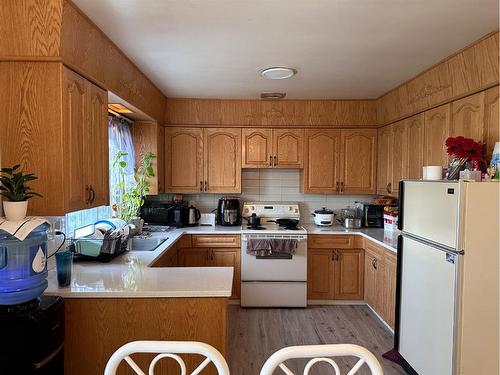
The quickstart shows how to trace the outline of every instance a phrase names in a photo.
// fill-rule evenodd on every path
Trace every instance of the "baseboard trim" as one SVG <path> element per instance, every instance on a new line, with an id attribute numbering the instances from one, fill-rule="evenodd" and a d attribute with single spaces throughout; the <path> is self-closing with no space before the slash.
<path id="1" fill-rule="evenodd" d="M 306 305 L 366 305 L 366 302 L 361 300 L 308 300 Z"/>

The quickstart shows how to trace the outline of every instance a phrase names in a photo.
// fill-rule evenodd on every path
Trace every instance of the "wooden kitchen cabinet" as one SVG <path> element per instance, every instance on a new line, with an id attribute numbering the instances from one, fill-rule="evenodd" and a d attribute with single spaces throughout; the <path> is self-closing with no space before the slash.
<path id="1" fill-rule="evenodd" d="M 150 184 L 150 190 L 149 194 L 160 194 L 165 192 L 165 131 L 163 126 L 154 121 L 135 121 L 132 127 L 132 135 L 135 152 L 135 162 L 137 166 L 141 164 L 145 153 L 152 152 L 157 156 L 153 161 L 153 167 L 155 175 L 148 180 Z"/>
<path id="2" fill-rule="evenodd" d="M 449 135 L 450 127 L 449 123 L 450 117 L 450 103 L 425 112 L 424 129 L 424 152 L 424 165 L 438 165 L 443 167 L 448 165 L 448 156 L 446 149 L 445 142 Z"/>
<path id="3" fill-rule="evenodd" d="M 321 193 L 339 193 L 340 178 L 339 175 L 341 135 L 340 130 L 320 129 L 313 130 L 308 128 L 305 132 L 305 164 L 302 176 L 302 181 L 301 186 L 304 193 L 320 194 Z"/>
<path id="4" fill-rule="evenodd" d="M 449 136 L 463 136 L 466 138 L 471 138 L 479 142 L 483 141 L 484 109 L 484 92 L 480 92 L 473 95 L 458 100 L 451 103 L 450 119 L 449 124 Z"/>
<path id="5" fill-rule="evenodd" d="M 62 73 L 63 91 L 63 130 L 65 142 L 66 180 L 67 197 L 66 212 L 74 211 L 108 204 L 109 198 L 108 134 L 107 115 L 107 92 L 96 86 L 68 68 L 63 67 Z"/>
<path id="6" fill-rule="evenodd" d="M 407 165 L 407 174 L 404 178 L 411 179 L 418 179 L 422 178 L 422 168 L 424 164 L 423 158 L 424 158 L 423 154 L 424 148 L 423 149 L 424 135 L 424 114 L 420 113 L 405 120 L 407 128 L 407 156 L 408 160 Z"/>
<path id="7" fill-rule="evenodd" d="M 366 302 L 380 315 L 382 316 L 383 304 L 383 292 L 381 294 L 384 274 L 381 266 L 382 260 L 382 255 L 378 250 L 373 251 L 365 247 L 364 283 L 364 293 Z"/>
<path id="8" fill-rule="evenodd" d="M 342 141 L 341 154 L 340 192 L 346 194 L 372 194 L 376 193 L 376 168 L 377 146 L 377 133 L 376 129 L 350 129 L 341 131 L 341 137 Z"/>
<path id="9" fill-rule="evenodd" d="M 483 124 L 484 122 L 484 129 L 483 140 L 486 144 L 486 154 L 487 160 L 491 159 L 492 153 L 496 142 L 500 140 L 500 136 L 499 131 L 500 131 L 499 120 L 499 88 L 500 87 L 496 86 L 485 91 L 484 100 L 484 109 L 483 113 L 484 117 Z"/>
<path id="10" fill-rule="evenodd" d="M 384 255 L 384 306 L 385 310 L 383 316 L 388 325 L 394 329 L 395 325 L 396 292 L 397 259 L 397 255 L 387 250 L 385 250 Z"/>
<path id="11" fill-rule="evenodd" d="M 304 129 L 242 129 L 242 168 L 303 168 L 303 153 Z"/>
<path id="12" fill-rule="evenodd" d="M 169 192 L 184 193 L 194 193 L 202 191 L 203 187 L 204 174 L 203 151 L 203 129 L 199 128 L 179 128 L 167 127 L 165 130 L 165 190 Z"/>
<path id="13" fill-rule="evenodd" d="M 408 173 L 408 151 L 407 147 L 408 139 L 408 130 L 406 121 L 400 121 L 390 125 L 391 131 L 391 152 L 390 156 L 391 160 L 390 164 L 391 168 L 390 177 L 391 175 L 391 195 L 396 196 L 398 195 L 399 181 L 407 177 Z"/>
<path id="14" fill-rule="evenodd" d="M 209 262 L 208 266 L 223 267 L 234 267 L 232 290 L 231 298 L 236 299 L 240 298 L 241 279 L 240 250 L 239 248 L 210 248 Z"/>
<path id="15" fill-rule="evenodd" d="M 208 128 L 204 130 L 204 191 L 212 193 L 241 193 L 241 129 L 223 128 Z"/>
<path id="16" fill-rule="evenodd" d="M 391 173 L 392 169 L 391 164 L 392 160 L 391 155 L 391 126 L 386 126 L 378 129 L 377 146 L 378 151 L 377 160 L 377 194 L 386 195 L 392 193 L 392 178 Z"/>
<path id="17" fill-rule="evenodd" d="M 205 248 L 186 248 L 179 251 L 178 259 L 179 263 L 178 262 L 179 266 L 188 267 L 204 267 L 209 265 L 209 249 Z"/>
<path id="18" fill-rule="evenodd" d="M 326 300 L 333 299 L 335 294 L 334 287 L 334 254 L 332 249 L 322 249 L 308 248 L 308 262 L 307 266 L 308 268 L 307 277 L 308 299 L 313 299 Z"/>
<path id="19" fill-rule="evenodd" d="M 364 253 L 363 249 L 334 249 L 334 263 L 333 272 L 335 281 L 334 284 L 334 293 L 333 298 L 336 300 L 362 300 L 364 296 L 364 279 L 363 275 L 364 265 Z"/>

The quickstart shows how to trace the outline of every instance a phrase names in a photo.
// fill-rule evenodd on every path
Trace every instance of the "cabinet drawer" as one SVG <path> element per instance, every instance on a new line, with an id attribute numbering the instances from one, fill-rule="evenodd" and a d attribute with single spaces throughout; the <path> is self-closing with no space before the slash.
<path id="1" fill-rule="evenodd" d="M 314 235 L 308 237 L 308 248 L 324 248 L 331 249 L 335 248 L 340 249 L 349 248 L 353 248 L 354 242 L 354 236 L 336 235 Z"/>
<path id="2" fill-rule="evenodd" d="M 236 248 L 234 247 L 240 248 L 240 235 L 192 235 L 192 247 L 218 247 L 216 248 L 224 247 L 229 247 Z"/>
<path id="3" fill-rule="evenodd" d="M 188 248 L 192 247 L 192 237 L 191 235 L 187 235 L 185 234 L 178 240 L 176 244 L 178 248 Z"/>

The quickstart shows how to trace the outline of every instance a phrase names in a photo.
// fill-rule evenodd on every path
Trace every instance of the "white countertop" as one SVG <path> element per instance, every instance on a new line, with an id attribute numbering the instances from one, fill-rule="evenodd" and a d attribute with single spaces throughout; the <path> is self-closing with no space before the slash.
<path id="1" fill-rule="evenodd" d="M 233 272 L 233 267 L 149 267 L 153 262 L 171 248 L 174 243 L 184 234 L 241 234 L 240 227 L 198 227 L 181 228 L 166 232 L 153 233 L 153 237 L 167 237 L 169 238 L 154 251 L 130 251 L 114 259 L 110 263 L 90 262 L 75 262 L 73 266 L 71 286 L 64 288 L 58 288 L 56 272 L 52 261 L 49 269 L 47 295 L 57 295 L 67 298 L 101 298 L 190 297 L 227 297 L 231 295 Z M 393 251 L 397 252 L 397 238 L 398 232 L 386 232 L 378 228 L 367 228 L 347 230 L 340 226 L 320 227 L 313 224 L 305 225 L 308 234 L 318 235 L 325 234 L 346 234 L 360 235 L 373 241 Z"/>

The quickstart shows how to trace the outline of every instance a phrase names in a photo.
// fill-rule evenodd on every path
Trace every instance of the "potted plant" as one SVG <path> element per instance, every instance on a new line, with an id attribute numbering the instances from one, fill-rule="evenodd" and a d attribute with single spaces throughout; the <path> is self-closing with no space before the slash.
<path id="1" fill-rule="evenodd" d="M 14 165 L 13 167 L 0 169 L 0 195 L 4 198 L 3 207 L 6 218 L 10 221 L 18 221 L 23 220 L 26 216 L 28 205 L 28 199 L 29 199 L 35 196 L 42 197 L 41 195 L 31 190 L 26 184 L 30 181 L 36 180 L 38 178 L 32 173 L 25 174 L 20 170 L 20 165 Z"/>
<path id="2" fill-rule="evenodd" d="M 115 195 L 116 203 L 114 208 L 119 218 L 131 224 L 135 225 L 137 234 L 142 232 L 143 220 L 139 218 L 140 209 L 144 202 L 144 197 L 150 190 L 149 178 L 154 176 L 153 161 L 156 156 L 153 152 L 147 152 L 144 154 L 140 165 L 134 167 L 134 171 L 135 183 L 130 186 L 126 183 L 126 171 L 127 163 L 123 158 L 129 154 L 119 150 L 113 163 L 113 167 L 119 169 L 119 180 L 115 190 Z"/>

